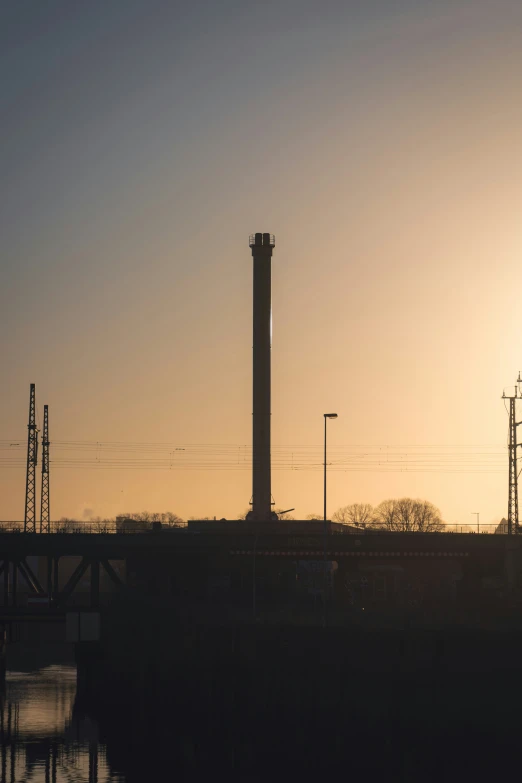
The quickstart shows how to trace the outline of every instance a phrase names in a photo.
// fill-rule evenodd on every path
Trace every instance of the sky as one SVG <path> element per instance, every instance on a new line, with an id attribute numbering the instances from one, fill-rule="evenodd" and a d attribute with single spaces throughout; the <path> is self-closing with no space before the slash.
<path id="1" fill-rule="evenodd" d="M 521 253 L 522 160 L 521 149 L 522 5 L 516 0 L 319 0 L 238 1 L 114 0 L 0 0 L 0 175 L 2 183 L 0 289 L 0 519 L 23 519 L 29 383 L 36 383 L 38 419 L 49 404 L 52 518 L 107 516 L 144 510 L 232 519 L 247 509 L 250 497 L 252 261 L 247 236 L 259 230 L 277 236 L 273 260 L 272 425 L 274 503 L 300 517 L 323 509 L 323 412 L 336 411 L 339 419 L 328 423 L 328 513 L 345 504 L 408 496 L 430 499 L 449 524 L 491 524 L 507 514 L 507 415 L 501 393 L 512 393 L 522 361 L 517 323 Z"/>

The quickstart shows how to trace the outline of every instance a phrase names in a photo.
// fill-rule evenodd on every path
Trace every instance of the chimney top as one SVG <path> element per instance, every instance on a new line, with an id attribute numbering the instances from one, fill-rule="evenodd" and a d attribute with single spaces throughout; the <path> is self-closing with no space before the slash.
<path id="1" fill-rule="evenodd" d="M 261 246 L 266 247 L 275 247 L 275 235 L 267 233 L 258 232 L 249 236 L 249 247 L 257 247 Z"/>

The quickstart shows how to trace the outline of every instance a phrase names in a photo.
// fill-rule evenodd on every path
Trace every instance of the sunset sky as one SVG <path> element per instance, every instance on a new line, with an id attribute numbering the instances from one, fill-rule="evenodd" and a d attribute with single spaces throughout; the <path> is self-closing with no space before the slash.
<path id="1" fill-rule="evenodd" d="M 177 2 L 173 0 L 14 0 L 0 3 L 0 103 L 1 251 L 0 519 L 23 519 L 29 383 L 35 382 L 40 421 L 44 403 L 49 403 L 52 450 L 51 513 L 53 518 L 171 510 L 182 516 L 236 517 L 250 500 L 252 263 L 247 236 L 254 231 L 274 232 L 272 386 L 273 497 L 278 508 L 294 508 L 296 518 L 322 509 L 323 412 L 337 411 L 339 420 L 330 422 L 329 514 L 341 505 L 407 495 L 432 500 L 450 524 L 492 523 L 507 514 L 507 416 L 501 392 L 511 392 L 522 364 L 518 300 L 522 252 L 522 102 L 522 4 L 517 0 L 310 0 Z"/>

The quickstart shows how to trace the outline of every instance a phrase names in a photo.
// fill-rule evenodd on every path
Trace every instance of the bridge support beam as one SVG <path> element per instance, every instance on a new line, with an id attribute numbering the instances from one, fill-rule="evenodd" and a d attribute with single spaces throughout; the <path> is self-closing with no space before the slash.
<path id="1" fill-rule="evenodd" d="M 100 564 L 98 560 L 91 560 L 90 569 L 91 567 L 91 576 L 90 591 L 91 607 L 95 608 L 99 607 L 100 589 Z"/>
<path id="2" fill-rule="evenodd" d="M 12 565 L 12 606 L 16 608 L 18 601 L 17 589 L 18 587 L 18 562 L 13 560 Z"/>
<path id="3" fill-rule="evenodd" d="M 4 607 L 10 606 L 15 607 L 18 605 L 18 576 L 19 572 L 31 592 L 36 595 L 42 595 L 44 591 L 37 577 L 27 562 L 26 557 L 10 558 L 5 557 L 0 566 L 0 576 L 3 572 Z"/>
<path id="4" fill-rule="evenodd" d="M 109 561 L 104 559 L 101 562 L 102 565 L 112 582 L 119 587 L 125 587 L 125 583 L 121 579 L 115 570 L 112 566 Z"/>
<path id="5" fill-rule="evenodd" d="M 54 597 L 57 598 L 59 593 L 59 556 L 55 555 L 54 560 L 54 566 L 53 587 Z"/>
<path id="6" fill-rule="evenodd" d="M 46 559 L 46 574 L 42 584 L 28 562 L 26 557 L 22 555 L 17 555 L 10 557 L 4 556 L 0 561 L 0 580 L 3 573 L 3 607 L 17 608 L 19 601 L 18 589 L 19 583 L 18 572 L 23 582 L 24 593 L 26 592 L 25 585 L 34 596 L 47 597 L 48 609 L 52 606 L 56 608 L 64 607 L 86 572 L 90 570 L 89 604 L 93 608 L 98 608 L 100 604 L 101 576 L 102 569 L 106 572 L 112 583 L 122 590 L 128 587 L 108 559 L 99 557 L 83 557 L 61 590 L 59 588 L 59 555 L 47 554 Z"/>
<path id="7" fill-rule="evenodd" d="M 75 570 L 61 592 L 59 592 L 56 588 L 57 583 L 55 583 L 55 589 L 56 605 L 64 605 L 85 573 L 91 562 L 86 558 L 82 558 L 80 563 Z M 56 560 L 55 562 L 55 568 L 56 566 Z"/>
<path id="8" fill-rule="evenodd" d="M 49 604 L 50 606 L 53 599 L 53 587 L 52 576 L 53 566 L 52 557 L 48 555 L 47 560 L 47 592 Z"/>
<path id="9" fill-rule="evenodd" d="M 10 566 L 9 559 L 6 558 L 3 565 L 4 569 L 4 606 L 8 607 L 9 603 L 9 589 L 10 585 L 9 574 Z"/>
<path id="10" fill-rule="evenodd" d="M 25 557 L 19 561 L 18 566 L 21 573 L 28 586 L 32 591 L 38 595 L 44 595 L 44 590 L 37 577 L 32 570 Z"/>

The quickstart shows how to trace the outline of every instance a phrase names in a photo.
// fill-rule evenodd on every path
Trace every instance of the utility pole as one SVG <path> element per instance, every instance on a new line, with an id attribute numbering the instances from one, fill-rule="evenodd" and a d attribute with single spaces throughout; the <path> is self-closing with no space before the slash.
<path id="1" fill-rule="evenodd" d="M 24 523 L 24 533 L 36 533 L 36 515 L 35 511 L 36 501 L 36 472 L 38 448 L 38 432 L 36 426 L 35 395 L 35 384 L 30 384 L 30 396 L 28 430 L 27 470 L 26 473 L 26 493 Z"/>
<path id="2" fill-rule="evenodd" d="M 42 446 L 42 473 L 41 496 L 40 533 L 50 533 L 50 495 L 49 482 L 50 478 L 49 473 L 49 430 L 48 405 L 44 405 L 43 433 Z"/>
<path id="3" fill-rule="evenodd" d="M 503 399 L 509 399 L 509 444 L 508 448 L 509 464 L 508 505 L 508 535 L 519 533 L 518 501 L 518 481 L 517 458 L 517 446 L 522 444 L 517 444 L 517 428 L 522 422 L 516 422 L 516 400 L 520 398 L 518 393 L 519 389 L 518 385 L 522 380 L 519 373 L 514 395 L 507 395 L 503 392 Z"/>

